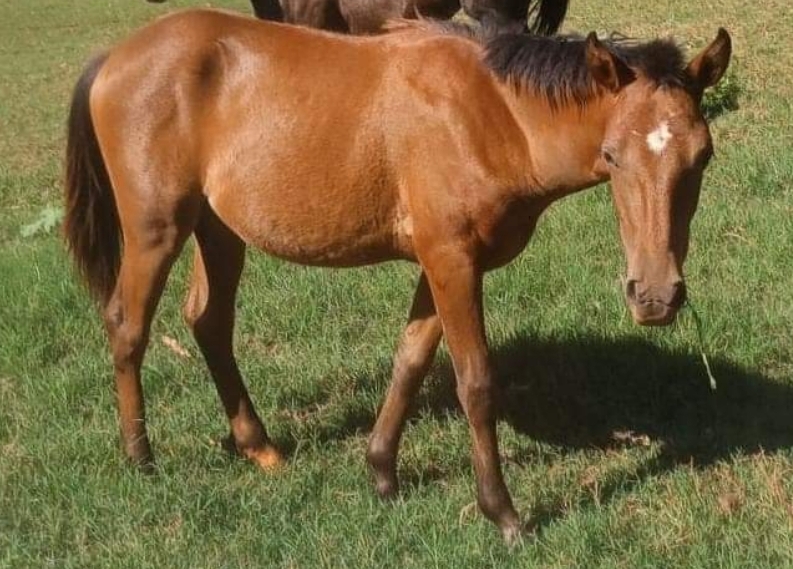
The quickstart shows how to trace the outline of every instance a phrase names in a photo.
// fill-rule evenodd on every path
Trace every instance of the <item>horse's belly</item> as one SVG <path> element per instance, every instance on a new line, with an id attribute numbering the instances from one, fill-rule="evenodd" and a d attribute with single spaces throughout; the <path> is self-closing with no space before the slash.
<path id="1" fill-rule="evenodd" d="M 400 257 L 394 246 L 393 235 L 388 232 L 362 226 L 357 228 L 343 227 L 333 223 L 292 224 L 282 219 L 272 219 L 265 216 L 254 223 L 243 226 L 241 235 L 248 244 L 280 258 L 301 264 L 332 267 L 357 266 L 380 262 Z"/>
<path id="2" fill-rule="evenodd" d="M 283 188 L 279 190 L 238 190 L 209 196 L 209 205 L 224 222 L 248 244 L 280 258 L 302 264 L 322 266 L 357 266 L 410 256 L 397 235 L 393 203 L 385 196 L 328 191 L 321 193 L 322 189 L 309 193 L 303 188 Z"/>

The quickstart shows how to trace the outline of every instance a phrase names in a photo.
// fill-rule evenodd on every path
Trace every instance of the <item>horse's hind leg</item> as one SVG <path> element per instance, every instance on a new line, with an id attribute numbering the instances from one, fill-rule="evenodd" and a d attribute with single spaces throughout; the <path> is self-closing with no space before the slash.
<path id="1" fill-rule="evenodd" d="M 237 451 L 266 469 L 278 465 L 281 461 L 281 455 L 270 442 L 263 425 L 256 413 L 239 371 L 233 352 L 234 305 L 236 293 L 244 262 L 245 244 L 220 221 L 209 207 L 205 207 L 195 231 L 197 246 L 195 253 L 192 281 L 185 308 L 185 315 L 208 366 L 230 423 L 231 436 Z"/>
<path id="2" fill-rule="evenodd" d="M 139 232 L 126 231 L 124 247 L 118 279 L 113 293 L 105 309 L 105 319 L 114 363 L 121 435 L 126 454 L 132 462 L 148 470 L 154 462 L 145 425 L 144 402 L 141 381 L 141 366 L 148 341 L 151 322 L 172 264 L 178 255 L 191 228 L 180 227 L 175 220 L 162 214 L 144 219 L 135 212 L 123 212 L 122 225 L 126 220 L 129 227 L 146 227 Z"/>
<path id="3" fill-rule="evenodd" d="M 399 441 L 405 424 L 409 407 L 431 364 L 442 334 L 442 330 L 426 277 L 422 272 L 414 297 L 408 323 L 403 332 L 394 360 L 391 384 L 371 435 L 367 453 L 367 459 L 374 473 L 377 492 L 383 497 L 393 496 L 398 491 L 398 483 L 396 473 L 396 465 Z"/>

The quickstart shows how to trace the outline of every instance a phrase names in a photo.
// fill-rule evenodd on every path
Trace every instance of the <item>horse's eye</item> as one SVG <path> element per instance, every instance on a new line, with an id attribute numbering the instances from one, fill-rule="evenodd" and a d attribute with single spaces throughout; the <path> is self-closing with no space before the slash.
<path id="1" fill-rule="evenodd" d="M 605 160 L 607 164 L 614 167 L 618 167 L 618 164 L 611 151 L 605 148 L 602 152 L 603 159 Z"/>

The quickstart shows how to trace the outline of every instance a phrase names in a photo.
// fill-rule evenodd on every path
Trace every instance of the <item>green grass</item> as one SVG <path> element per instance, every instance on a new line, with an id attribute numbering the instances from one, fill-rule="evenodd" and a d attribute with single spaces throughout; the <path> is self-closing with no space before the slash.
<path id="1" fill-rule="evenodd" d="M 393 505 L 376 500 L 363 462 L 366 438 L 387 383 L 392 351 L 410 301 L 417 269 L 404 263 L 341 272 L 299 268 L 251 252 L 238 305 L 237 353 L 255 401 L 276 441 L 291 453 L 287 469 L 267 476 L 218 448 L 227 425 L 206 369 L 179 315 L 188 268 L 185 260 L 175 270 L 155 324 L 144 373 L 150 432 L 160 466 L 156 477 L 142 476 L 126 465 L 119 450 L 110 360 L 99 317 L 74 274 L 55 230 L 22 238 L 21 230 L 60 202 L 59 175 L 66 110 L 73 83 L 88 56 L 157 14 L 189 2 L 157 6 L 138 0 L 44 0 L 0 4 L 0 395 L 0 567 L 22 567 L 787 567 L 793 566 L 793 282 L 790 259 L 793 248 L 793 56 L 786 41 L 793 19 L 787 0 L 699 2 L 573 1 L 566 29 L 618 30 L 634 36 L 675 35 L 695 49 L 706 44 L 721 25 L 732 31 L 736 52 L 727 85 L 710 99 L 717 156 L 707 173 L 687 268 L 690 289 L 704 322 L 704 338 L 719 389 L 711 391 L 699 356 L 693 319 L 684 317 L 670 330 L 638 330 L 628 316 L 618 287 L 623 261 L 608 191 L 601 187 L 552 206 L 529 247 L 514 264 L 488 277 L 486 302 L 491 343 L 504 394 L 500 430 L 507 481 L 520 512 L 537 524 L 537 536 L 511 551 L 475 509 L 467 425 L 456 403 L 448 358 L 442 354 L 421 394 L 399 456 L 403 494 Z M 161 341 L 164 336 L 175 338 L 193 357 L 179 357 Z M 243 0 L 222 4 L 248 10 Z"/>

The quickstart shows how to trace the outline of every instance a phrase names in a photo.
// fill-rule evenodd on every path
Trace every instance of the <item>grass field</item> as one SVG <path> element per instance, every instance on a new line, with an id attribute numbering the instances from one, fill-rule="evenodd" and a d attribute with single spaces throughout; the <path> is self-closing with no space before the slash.
<path id="1" fill-rule="evenodd" d="M 73 82 L 89 55 L 162 12 L 189 4 L 150 5 L 141 0 L 0 1 L 0 385 L 0 566 L 5 567 L 682 567 L 793 567 L 793 130 L 793 57 L 789 37 L 793 22 L 789 1 L 573 0 L 566 30 L 617 30 L 635 37 L 673 34 L 692 49 L 703 47 L 721 25 L 732 31 L 736 51 L 728 79 L 738 92 L 738 108 L 720 113 L 711 124 L 717 155 L 706 175 L 687 268 L 690 291 L 704 322 L 704 339 L 719 389 L 710 391 L 690 315 L 668 330 L 639 330 L 629 319 L 618 285 L 623 263 L 610 198 L 605 186 L 566 200 L 550 209 L 528 249 L 514 264 L 488 277 L 486 299 L 491 343 L 505 395 L 500 430 L 507 482 L 521 513 L 537 525 L 536 536 L 510 551 L 475 508 L 467 425 L 456 404 L 448 357 L 440 355 L 405 435 L 401 456 L 402 497 L 390 505 L 376 500 L 363 462 L 366 439 L 388 379 L 391 354 L 407 311 L 417 270 L 404 263 L 341 272 L 299 268 L 251 252 L 239 300 L 237 352 L 253 398 L 277 442 L 291 453 L 288 468 L 267 476 L 218 448 L 227 426 L 208 373 L 180 316 L 187 264 L 177 266 L 156 321 L 144 373 L 150 431 L 160 467 L 157 476 L 143 476 L 126 465 L 119 450 L 111 365 L 98 314 L 74 275 L 56 229 L 46 229 L 61 198 L 59 181 L 66 111 Z M 162 339 L 174 338 L 190 355 L 180 357 Z M 248 10 L 242 0 L 211 3 Z"/>

